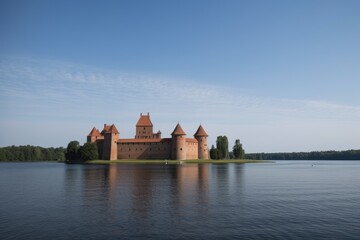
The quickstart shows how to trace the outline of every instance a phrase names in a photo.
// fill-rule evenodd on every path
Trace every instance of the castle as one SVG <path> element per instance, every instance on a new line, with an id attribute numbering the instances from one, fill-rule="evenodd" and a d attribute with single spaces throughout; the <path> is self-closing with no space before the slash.
<path id="1" fill-rule="evenodd" d="M 207 143 L 207 138 L 208 136 L 201 124 L 194 135 L 194 138 L 186 138 L 186 134 L 178 123 L 171 134 L 172 138 L 161 138 L 161 132 L 153 133 L 153 126 L 149 113 L 145 115 L 141 114 L 136 126 L 135 138 L 131 139 L 121 139 L 119 132 L 114 124 L 110 125 L 104 124 L 104 128 L 101 132 L 94 127 L 88 135 L 87 138 L 87 142 L 96 143 L 99 151 L 99 158 L 106 160 L 129 159 L 173 159 L 177 160 L 196 159 L 209 159 L 209 151 Z"/>

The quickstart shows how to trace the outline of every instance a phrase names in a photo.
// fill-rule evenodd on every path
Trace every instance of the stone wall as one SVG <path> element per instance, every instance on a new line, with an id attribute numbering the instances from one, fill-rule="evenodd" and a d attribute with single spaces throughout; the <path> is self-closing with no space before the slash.
<path id="1" fill-rule="evenodd" d="M 186 159 L 198 159 L 198 142 L 194 139 L 186 139 Z"/>
<path id="2" fill-rule="evenodd" d="M 135 142 L 133 139 L 122 139 L 118 143 L 118 159 L 171 159 L 171 150 L 172 144 L 171 139 L 159 139 L 156 141 L 138 141 L 141 139 L 137 139 Z"/>
<path id="3" fill-rule="evenodd" d="M 117 158 L 120 159 L 173 159 L 172 152 L 173 144 L 172 139 L 168 138 L 164 138 L 162 139 L 145 140 L 137 139 L 122 139 L 118 141 L 117 148 Z M 186 159 L 198 159 L 198 142 L 194 139 L 186 139 L 185 149 L 183 149 L 186 153 Z"/>

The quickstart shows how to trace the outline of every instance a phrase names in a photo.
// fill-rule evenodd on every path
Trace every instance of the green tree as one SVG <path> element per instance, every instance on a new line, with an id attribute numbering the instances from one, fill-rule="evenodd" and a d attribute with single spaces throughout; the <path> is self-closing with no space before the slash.
<path id="1" fill-rule="evenodd" d="M 67 147 L 66 156 L 66 160 L 70 162 L 73 161 L 78 160 L 78 151 L 80 147 L 80 145 L 78 141 L 70 141 Z"/>
<path id="2" fill-rule="evenodd" d="M 220 153 L 218 149 L 214 147 L 214 146 L 213 144 L 210 150 L 210 158 L 212 159 L 216 159 L 216 160 L 220 159 Z"/>
<path id="3" fill-rule="evenodd" d="M 58 147 L 60 148 L 55 148 L 54 155 L 55 159 L 53 160 L 60 161 L 64 161 L 65 159 L 66 148 L 65 150 L 63 147 Z"/>
<path id="4" fill-rule="evenodd" d="M 80 160 L 84 161 L 91 160 L 95 160 L 99 158 L 98 154 L 98 150 L 97 145 L 96 143 L 85 143 L 84 145 L 80 147 L 78 151 L 78 155 L 80 159 Z"/>
<path id="5" fill-rule="evenodd" d="M 228 142 L 228 140 L 226 136 L 218 136 L 217 139 L 216 143 L 216 147 L 219 151 L 219 159 L 229 159 Z"/>
<path id="6" fill-rule="evenodd" d="M 244 159 L 245 153 L 245 151 L 243 149 L 242 144 L 241 144 L 239 139 L 237 139 L 236 138 L 235 143 L 233 147 L 233 155 L 235 159 Z"/>

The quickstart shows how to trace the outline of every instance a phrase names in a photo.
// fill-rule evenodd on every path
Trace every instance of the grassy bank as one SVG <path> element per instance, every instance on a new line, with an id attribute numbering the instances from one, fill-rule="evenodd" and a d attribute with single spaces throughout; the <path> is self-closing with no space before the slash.
<path id="1" fill-rule="evenodd" d="M 239 160 L 230 159 L 224 160 L 213 160 L 209 159 L 205 160 L 200 160 L 196 159 L 192 160 L 156 160 L 136 159 L 128 159 L 124 160 L 94 160 L 88 161 L 85 163 L 90 164 L 194 164 L 213 163 L 217 164 L 234 163 L 267 163 L 272 161 L 254 160 L 245 160 L 247 159 Z"/>

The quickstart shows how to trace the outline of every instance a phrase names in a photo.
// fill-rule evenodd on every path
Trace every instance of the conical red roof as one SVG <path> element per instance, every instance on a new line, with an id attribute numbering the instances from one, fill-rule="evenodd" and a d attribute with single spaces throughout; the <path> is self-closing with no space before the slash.
<path id="1" fill-rule="evenodd" d="M 114 133 L 119 134 L 119 132 L 114 124 L 113 123 L 110 127 L 109 131 L 107 132 L 111 133 Z"/>
<path id="2" fill-rule="evenodd" d="M 202 126 L 201 124 L 194 135 L 195 137 L 199 136 L 199 137 L 203 136 L 207 137 L 208 135 Z"/>
<path id="3" fill-rule="evenodd" d="M 94 127 L 88 135 L 89 136 L 96 136 L 96 137 L 100 136 L 100 134 L 99 130 Z"/>
<path id="4" fill-rule="evenodd" d="M 105 123 L 104 128 L 101 133 L 102 135 L 106 133 L 115 133 L 119 134 L 119 133 L 117 129 L 114 124 L 110 125 L 106 125 Z"/>
<path id="5" fill-rule="evenodd" d="M 152 127 L 153 125 L 150 119 L 150 115 L 149 114 L 145 115 L 143 115 L 141 114 L 139 119 L 136 125 L 138 127 L 145 127 L 150 126 Z"/>
<path id="6" fill-rule="evenodd" d="M 181 127 L 179 123 L 178 123 L 175 128 L 171 135 L 186 135 L 186 134 L 182 128 Z"/>

